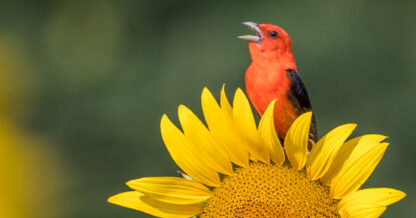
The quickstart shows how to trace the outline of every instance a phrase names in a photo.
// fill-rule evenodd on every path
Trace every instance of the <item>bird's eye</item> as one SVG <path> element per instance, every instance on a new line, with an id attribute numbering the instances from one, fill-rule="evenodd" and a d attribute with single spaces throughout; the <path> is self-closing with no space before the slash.
<path id="1" fill-rule="evenodd" d="M 269 34 L 270 37 L 273 38 L 277 38 L 278 36 L 278 35 L 277 31 L 271 31 Z"/>

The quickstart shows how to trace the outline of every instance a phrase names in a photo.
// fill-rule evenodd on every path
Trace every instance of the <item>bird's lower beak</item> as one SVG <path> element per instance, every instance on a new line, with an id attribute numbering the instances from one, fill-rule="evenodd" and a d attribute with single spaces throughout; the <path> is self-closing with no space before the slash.
<path id="1" fill-rule="evenodd" d="M 254 42 L 258 42 L 264 38 L 264 35 L 260 28 L 258 26 L 260 25 L 254 22 L 242 22 L 243 25 L 245 25 L 251 29 L 256 32 L 256 36 L 250 35 L 248 35 L 238 36 L 239 40 L 240 39 L 246 40 Z"/>

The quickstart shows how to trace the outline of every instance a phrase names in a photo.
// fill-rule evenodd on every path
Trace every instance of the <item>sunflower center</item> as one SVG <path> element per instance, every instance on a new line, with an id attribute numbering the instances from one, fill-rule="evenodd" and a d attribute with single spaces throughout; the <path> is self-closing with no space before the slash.
<path id="1" fill-rule="evenodd" d="M 205 203 L 201 217 L 323 217 L 338 217 L 337 208 L 338 201 L 332 199 L 329 195 L 329 188 L 323 185 L 319 182 L 308 179 L 305 170 L 297 171 L 291 168 L 289 164 L 285 164 L 281 166 L 273 164 L 268 165 L 260 163 L 251 163 L 248 168 L 238 168 L 233 175 L 224 178 L 220 187 L 214 189 L 213 196 Z"/>

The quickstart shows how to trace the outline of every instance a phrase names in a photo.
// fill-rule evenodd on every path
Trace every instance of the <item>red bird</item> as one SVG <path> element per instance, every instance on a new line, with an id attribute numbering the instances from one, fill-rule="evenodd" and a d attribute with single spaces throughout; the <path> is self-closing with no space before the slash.
<path id="1" fill-rule="evenodd" d="M 297 71 L 295 60 L 292 50 L 292 44 L 289 35 L 281 28 L 275 25 L 267 24 L 259 24 L 252 22 L 244 22 L 242 23 L 256 32 L 256 36 L 248 35 L 237 37 L 249 41 L 249 50 L 251 55 L 252 61 L 246 72 L 245 78 L 247 95 L 261 117 L 272 100 L 277 99 L 275 104 L 274 115 L 275 128 L 278 136 L 283 141 L 289 128 L 296 118 L 303 113 L 312 110 L 307 91 Z M 315 119 L 313 116 L 310 131 L 310 139 L 317 142 L 317 132 Z"/>

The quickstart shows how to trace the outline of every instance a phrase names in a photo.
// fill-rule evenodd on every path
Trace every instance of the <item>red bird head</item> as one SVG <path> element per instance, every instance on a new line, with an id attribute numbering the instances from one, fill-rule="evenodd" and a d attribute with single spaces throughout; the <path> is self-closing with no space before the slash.
<path id="1" fill-rule="evenodd" d="M 291 40 L 288 34 L 283 29 L 278 26 L 270 24 L 259 24 L 252 22 L 243 22 L 242 24 L 247 26 L 256 32 L 256 36 L 250 35 L 239 36 L 238 38 L 249 41 L 249 48 L 252 58 L 253 62 L 258 61 L 274 59 L 280 59 L 281 56 L 292 56 L 292 45 Z"/>

